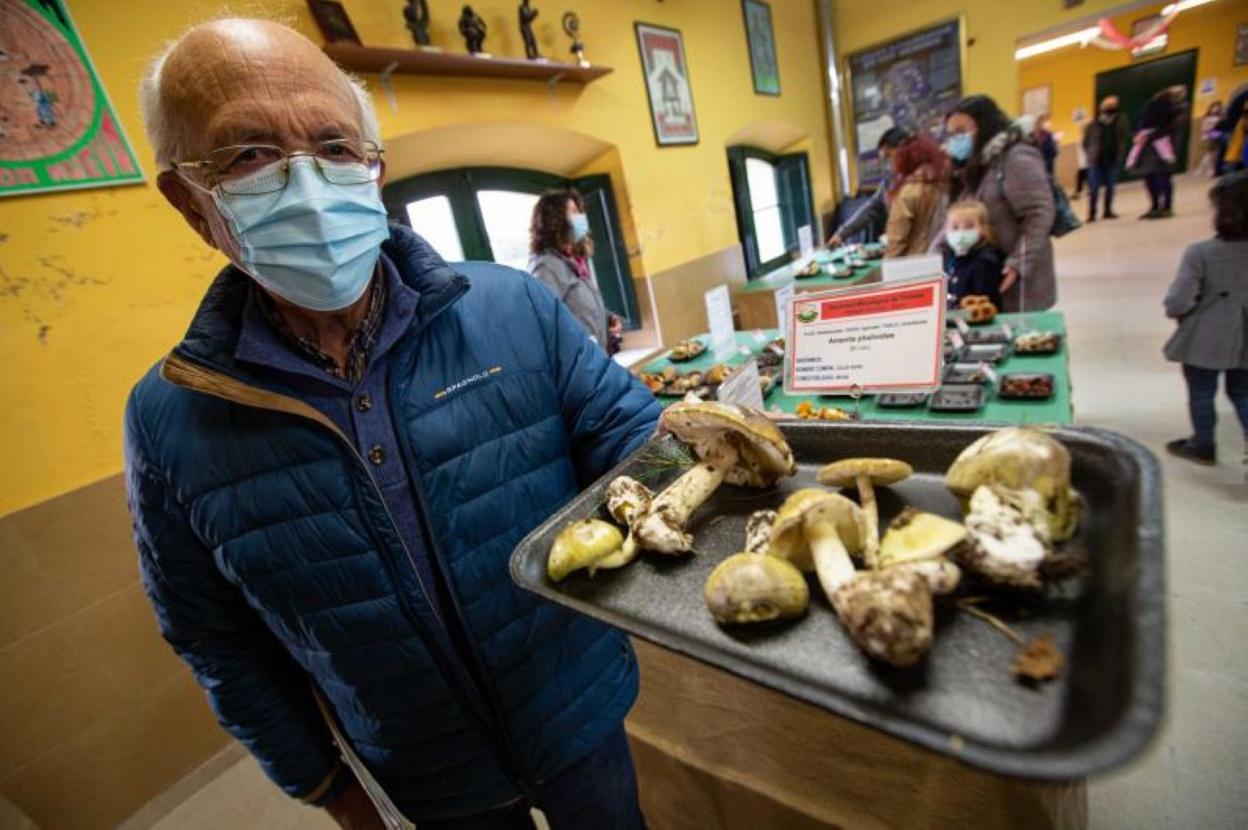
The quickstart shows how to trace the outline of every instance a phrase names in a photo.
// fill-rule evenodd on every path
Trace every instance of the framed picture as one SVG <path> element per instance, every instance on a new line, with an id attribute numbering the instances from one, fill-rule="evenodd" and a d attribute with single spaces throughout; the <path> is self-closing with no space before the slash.
<path id="1" fill-rule="evenodd" d="M 0 114 L 0 197 L 67 190 L 143 183 L 144 175 L 78 30 L 63 3 L 48 0 L 0 0 Z"/>
<path id="2" fill-rule="evenodd" d="M 780 96 L 780 85 L 772 19 L 769 5 L 761 0 L 742 0 L 743 13 L 748 45 L 754 92 L 758 94 Z"/>
<path id="3" fill-rule="evenodd" d="M 885 166 L 877 151 L 878 140 L 889 128 L 896 127 L 940 138 L 946 113 L 961 98 L 964 49 L 963 29 L 960 18 L 939 23 L 863 49 L 848 56 L 846 60 L 853 119 L 859 186 L 868 187 L 882 181 Z"/>
<path id="4" fill-rule="evenodd" d="M 1236 32 L 1236 38 L 1233 63 L 1237 66 L 1248 64 L 1248 22 L 1238 24 Z"/>
<path id="5" fill-rule="evenodd" d="M 635 28 L 656 143 L 660 146 L 687 145 L 698 144 L 699 137 L 687 63 L 680 31 L 636 21 Z"/>
<path id="6" fill-rule="evenodd" d="M 327 43 L 346 42 L 357 44 L 361 44 L 361 40 L 353 26 L 342 3 L 335 0 L 308 0 L 308 5 L 318 27 Z"/>

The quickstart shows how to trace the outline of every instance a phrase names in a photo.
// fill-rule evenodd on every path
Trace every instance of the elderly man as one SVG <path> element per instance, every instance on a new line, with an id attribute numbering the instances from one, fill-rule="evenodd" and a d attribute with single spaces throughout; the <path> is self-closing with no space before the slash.
<path id="1" fill-rule="evenodd" d="M 635 659 L 623 635 L 517 590 L 508 578 L 507 557 L 517 541 L 554 509 L 637 447 L 654 428 L 658 412 L 651 396 L 592 344 L 571 314 L 532 277 L 492 264 L 447 265 L 414 232 L 388 224 L 379 194 L 384 171 L 370 100 L 308 40 L 286 27 L 254 20 L 222 20 L 193 28 L 154 63 L 141 89 L 147 126 L 158 157 L 160 191 L 200 236 L 232 261 L 212 283 L 182 342 L 136 385 L 126 413 L 127 484 L 143 579 L 164 636 L 194 671 L 219 719 L 286 793 L 326 808 L 344 826 L 527 827 L 530 804 L 543 809 L 553 827 L 641 827 L 634 775 L 621 722 L 638 691 Z"/>

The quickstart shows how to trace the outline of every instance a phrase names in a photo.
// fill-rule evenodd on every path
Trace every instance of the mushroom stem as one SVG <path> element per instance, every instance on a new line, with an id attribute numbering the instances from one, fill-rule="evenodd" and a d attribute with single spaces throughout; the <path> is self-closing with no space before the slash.
<path id="1" fill-rule="evenodd" d="M 692 549 L 692 536 L 684 532 L 683 528 L 686 521 L 715 491 L 726 477 L 724 468 L 708 463 L 702 463 L 694 466 L 656 497 L 648 508 L 639 517 L 632 530 L 640 545 L 649 550 L 667 553 L 684 552 Z"/>
<path id="2" fill-rule="evenodd" d="M 862 472 L 855 477 L 860 499 L 860 506 L 864 514 L 866 529 L 863 552 L 863 558 L 868 569 L 875 570 L 879 567 L 879 535 L 878 510 L 871 478 L 869 474 Z"/>
<path id="3" fill-rule="evenodd" d="M 838 589 L 855 577 L 855 571 L 852 561 L 838 533 L 835 522 L 816 521 L 807 523 L 806 534 L 817 576 L 821 586 L 830 600 Z"/>

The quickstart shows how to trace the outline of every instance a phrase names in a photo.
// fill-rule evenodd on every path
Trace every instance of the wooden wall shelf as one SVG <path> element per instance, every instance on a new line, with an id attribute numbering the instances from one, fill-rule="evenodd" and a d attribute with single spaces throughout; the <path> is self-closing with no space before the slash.
<path id="1" fill-rule="evenodd" d="M 339 42 L 323 45 L 325 53 L 343 67 L 357 72 L 380 73 L 392 64 L 396 64 L 395 73 L 446 76 L 503 78 L 565 82 L 586 84 L 612 72 L 612 68 L 593 65 L 586 67 L 571 63 L 554 61 L 532 61 L 520 59 L 496 57 L 486 58 L 459 53 L 393 48 L 371 47 Z"/>

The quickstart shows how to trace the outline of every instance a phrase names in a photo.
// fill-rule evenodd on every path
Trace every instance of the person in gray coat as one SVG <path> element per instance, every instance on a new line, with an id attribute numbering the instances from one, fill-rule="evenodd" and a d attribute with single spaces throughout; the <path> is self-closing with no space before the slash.
<path id="1" fill-rule="evenodd" d="M 1175 456 L 1206 465 L 1216 463 L 1215 429 L 1216 419 L 1214 402 L 1220 374 L 1225 374 L 1225 387 L 1248 441 L 1248 170 L 1223 176 L 1209 192 L 1215 211 L 1216 238 L 1191 244 L 1185 251 L 1178 274 L 1164 300 L 1166 315 L 1179 321 L 1178 329 L 1165 345 L 1165 356 L 1171 361 L 1181 363 L 1187 385 L 1193 436 L 1167 443 L 1167 450 Z"/>
<path id="2" fill-rule="evenodd" d="M 991 97 L 977 94 L 960 100 L 946 117 L 946 151 L 958 166 L 951 201 L 976 198 L 988 209 L 990 227 L 999 246 L 1007 252 L 1001 288 L 1006 311 L 1043 310 L 1056 305 L 1057 291 L 1053 248 L 1050 237 L 1056 211 L 1051 184 L 1040 151 L 1027 137 L 1033 130 L 1028 118 L 1012 123 Z"/>
<path id="3" fill-rule="evenodd" d="M 589 224 L 581 194 L 574 189 L 548 191 L 542 195 L 533 210 L 530 229 L 530 255 L 528 269 L 532 275 L 552 290 L 604 351 L 608 347 L 607 314 L 592 266 L 592 241 L 589 236 Z"/>

